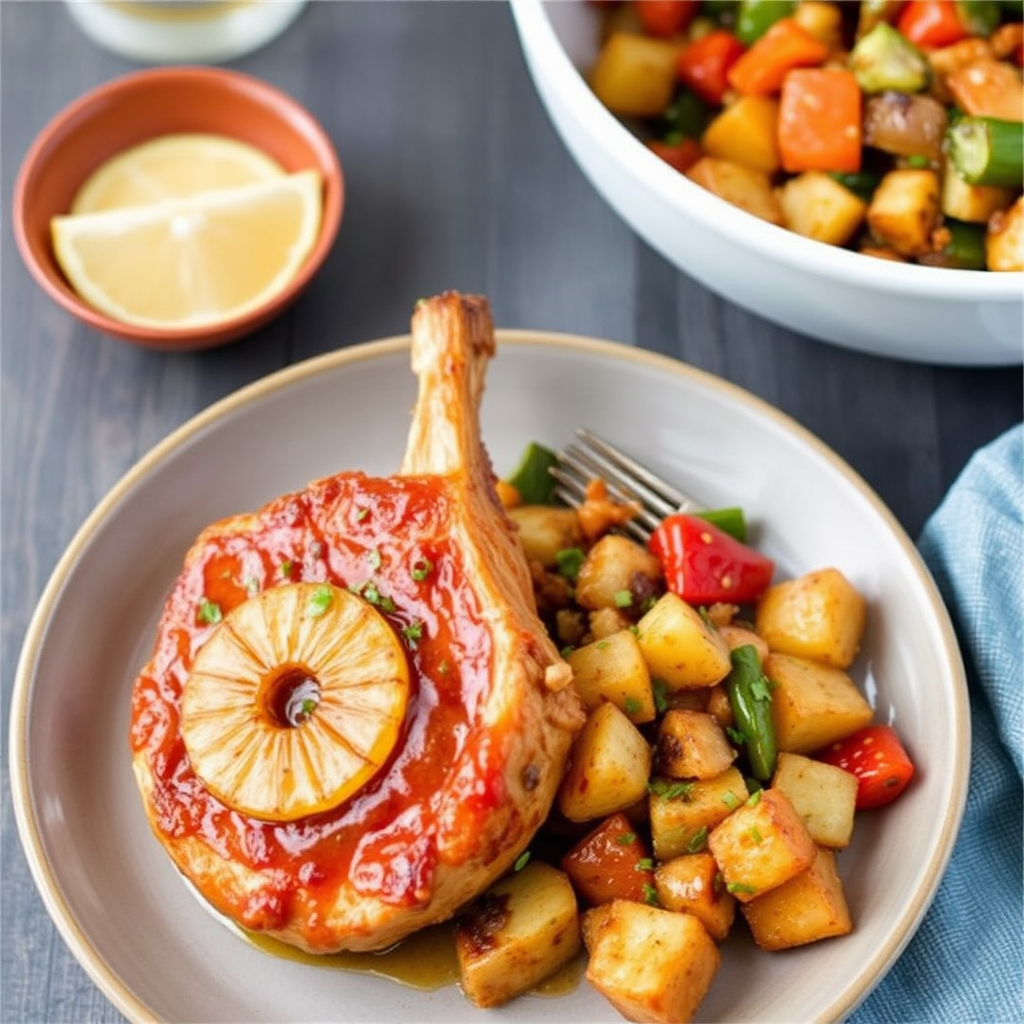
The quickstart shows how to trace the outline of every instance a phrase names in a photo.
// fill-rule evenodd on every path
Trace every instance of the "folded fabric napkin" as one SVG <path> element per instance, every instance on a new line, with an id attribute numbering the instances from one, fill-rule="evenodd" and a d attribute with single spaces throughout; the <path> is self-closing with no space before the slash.
<path id="1" fill-rule="evenodd" d="M 969 790 L 962 826 L 946 873 L 922 925 L 892 970 L 850 1018 L 851 1024 L 927 1022 L 995 1024 L 1024 1022 L 1024 922 L 1021 917 L 1024 900 L 1022 725 L 1024 702 L 1024 426 L 1018 425 L 975 453 L 925 526 L 917 545 L 945 600 L 958 636 L 968 675 L 973 744 Z"/>

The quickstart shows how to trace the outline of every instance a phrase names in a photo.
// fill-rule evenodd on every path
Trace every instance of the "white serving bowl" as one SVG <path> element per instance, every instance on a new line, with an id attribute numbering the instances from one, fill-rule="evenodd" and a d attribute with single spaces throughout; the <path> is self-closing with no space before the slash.
<path id="1" fill-rule="evenodd" d="M 584 1 L 547 3 L 537 0 L 511 0 L 511 7 L 528 68 L 546 110 L 573 157 L 598 192 L 644 240 L 679 269 L 727 299 L 798 332 L 851 349 L 914 361 L 966 365 L 1016 365 L 1024 358 L 1024 279 L 1021 274 L 966 271 L 893 263 L 816 242 L 763 221 L 719 199 L 675 171 L 645 147 L 593 94 L 582 75 L 597 55 L 599 10 Z"/>

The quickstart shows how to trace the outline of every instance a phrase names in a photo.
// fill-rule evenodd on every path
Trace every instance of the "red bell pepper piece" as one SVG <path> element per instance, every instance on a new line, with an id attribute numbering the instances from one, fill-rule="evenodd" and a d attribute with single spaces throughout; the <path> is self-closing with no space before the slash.
<path id="1" fill-rule="evenodd" d="M 901 11 L 897 19 L 896 28 L 915 45 L 925 48 L 942 48 L 968 37 L 969 33 L 961 20 L 957 9 L 958 5 L 950 0 L 910 0 Z"/>
<path id="2" fill-rule="evenodd" d="M 663 160 L 679 172 L 684 173 L 703 156 L 699 143 L 695 139 L 684 137 L 678 141 L 672 142 L 661 140 L 650 140 L 647 144 L 650 149 Z"/>
<path id="3" fill-rule="evenodd" d="M 677 61 L 677 76 L 680 82 L 702 99 L 714 105 L 720 105 L 730 87 L 727 78 L 728 71 L 744 51 L 744 46 L 733 34 L 725 30 L 715 30 L 691 43 L 680 51 Z"/>
<path id="4" fill-rule="evenodd" d="M 772 560 L 732 537 L 700 517 L 678 513 L 665 518 L 649 540 L 649 548 L 661 564 L 668 589 L 691 605 L 708 605 L 718 602 L 745 604 L 755 601 L 770 585 L 774 572 L 774 564 Z"/>
<path id="5" fill-rule="evenodd" d="M 700 0 L 634 0 L 633 8 L 645 31 L 650 35 L 665 38 L 685 32 L 696 15 L 700 6 Z"/>
<path id="6" fill-rule="evenodd" d="M 831 745 L 816 755 L 817 759 L 844 769 L 854 775 L 858 782 L 856 809 L 861 810 L 875 808 L 891 803 L 904 791 L 914 774 L 914 767 L 895 730 L 889 725 L 870 725 Z"/>

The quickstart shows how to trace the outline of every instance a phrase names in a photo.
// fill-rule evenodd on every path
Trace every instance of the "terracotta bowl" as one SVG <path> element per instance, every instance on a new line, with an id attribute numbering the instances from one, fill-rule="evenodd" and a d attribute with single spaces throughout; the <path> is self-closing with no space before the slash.
<path id="1" fill-rule="evenodd" d="M 220 68 L 179 66 L 140 71 L 113 80 L 83 95 L 55 116 L 40 133 L 25 156 L 14 189 L 12 222 L 19 250 L 32 275 L 51 298 L 78 319 L 101 332 L 145 347 L 168 350 L 191 350 L 221 345 L 251 332 L 276 316 L 299 295 L 323 262 L 338 232 L 344 201 L 344 181 L 339 161 L 331 140 L 309 112 L 277 88 L 245 74 Z M 325 184 L 320 236 L 306 262 L 285 291 L 263 305 L 239 317 L 210 326 L 179 329 L 156 329 L 126 324 L 101 313 L 81 299 L 70 286 L 56 260 L 51 243 L 50 223 L 53 216 L 67 213 L 77 189 L 102 162 L 129 147 L 155 137 L 180 132 L 202 132 L 230 136 L 264 150 L 289 172 L 318 168 Z"/>

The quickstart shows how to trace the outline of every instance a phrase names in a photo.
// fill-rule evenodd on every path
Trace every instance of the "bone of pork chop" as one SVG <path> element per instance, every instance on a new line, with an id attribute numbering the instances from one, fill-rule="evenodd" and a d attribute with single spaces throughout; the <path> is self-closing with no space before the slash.
<path id="1" fill-rule="evenodd" d="M 484 298 L 448 293 L 420 302 L 413 315 L 412 366 L 419 379 L 419 392 L 400 475 L 382 480 L 351 472 L 314 482 L 297 494 L 283 496 L 257 512 L 232 517 L 207 527 L 191 548 L 160 622 L 155 653 L 134 684 L 132 711 L 133 764 L 151 827 L 179 869 L 203 897 L 235 923 L 315 953 L 383 949 L 424 926 L 445 920 L 509 869 L 549 812 L 583 713 L 569 671 L 536 614 L 530 574 L 512 525 L 497 499 L 490 461 L 480 436 L 479 408 L 495 340 L 488 306 Z M 297 565 L 307 537 L 324 537 L 328 578 L 341 587 L 357 582 L 368 550 L 387 550 L 393 561 L 429 542 L 442 552 L 437 572 L 458 595 L 450 608 L 436 603 L 450 650 L 429 634 L 409 652 L 418 695 L 410 699 L 406 732 L 389 765 L 359 793 L 325 814 L 286 823 L 255 821 L 219 804 L 192 773 L 182 743 L 173 732 L 191 659 L 204 634 L 195 616 L 195 600 L 220 578 L 225 550 L 255 550 L 269 567 L 294 535 Z M 390 535 L 370 535 L 369 521 L 351 513 L 357 502 L 391 494 L 412 508 L 415 524 Z M 441 719 L 439 692 L 461 680 L 461 695 Z M 406 576 L 383 576 L 402 614 L 401 587 L 410 587 Z M 428 787 L 419 776 L 438 773 Z"/>

